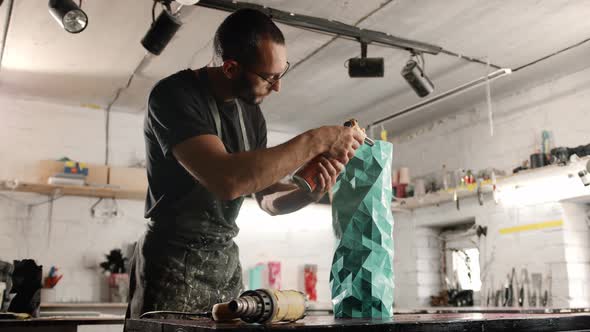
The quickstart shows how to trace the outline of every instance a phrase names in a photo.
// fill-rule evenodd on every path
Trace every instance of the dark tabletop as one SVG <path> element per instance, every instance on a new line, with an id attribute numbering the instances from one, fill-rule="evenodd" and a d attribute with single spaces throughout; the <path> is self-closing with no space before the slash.
<path id="1" fill-rule="evenodd" d="M 22 320 L 12 319 L 0 319 L 0 327 L 13 326 L 33 326 L 56 325 L 101 325 L 124 324 L 124 317 L 114 317 L 110 316 L 108 317 L 53 317 L 35 318 Z"/>
<path id="2" fill-rule="evenodd" d="M 590 331 L 590 313 L 545 313 L 541 314 L 511 313 L 446 313 L 444 314 L 397 314 L 391 319 L 378 320 L 362 319 L 335 319 L 331 316 L 310 316 L 295 323 L 284 323 L 269 325 L 246 324 L 240 322 L 229 324 L 217 324 L 206 319 L 190 320 L 166 319 L 155 319 L 127 320 L 126 325 L 128 332 L 191 332 L 214 331 L 313 331 L 336 331 L 340 332 L 357 331 L 386 331 L 390 332 L 399 331 L 425 331 L 429 332 L 448 331 L 563 331 Z"/>

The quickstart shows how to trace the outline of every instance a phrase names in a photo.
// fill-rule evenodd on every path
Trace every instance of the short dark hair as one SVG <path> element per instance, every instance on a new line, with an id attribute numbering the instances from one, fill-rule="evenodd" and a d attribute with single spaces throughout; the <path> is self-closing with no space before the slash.
<path id="1" fill-rule="evenodd" d="M 256 64 L 258 56 L 258 44 L 261 39 L 269 39 L 278 44 L 284 45 L 285 42 L 283 34 L 271 18 L 261 11 L 247 8 L 238 10 L 228 16 L 221 24 L 216 31 L 213 44 L 214 50 L 214 62 L 219 64 L 223 61 L 230 59 L 249 65 Z"/>

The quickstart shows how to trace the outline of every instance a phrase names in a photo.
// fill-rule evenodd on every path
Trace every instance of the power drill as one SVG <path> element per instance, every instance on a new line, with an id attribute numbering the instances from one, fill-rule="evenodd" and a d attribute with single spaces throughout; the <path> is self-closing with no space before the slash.
<path id="1" fill-rule="evenodd" d="M 212 318 L 217 322 L 223 322 L 238 319 L 248 323 L 258 323 L 293 322 L 298 320 L 304 318 L 307 308 L 307 301 L 305 296 L 302 292 L 290 290 L 258 289 L 244 292 L 237 298 L 231 301 L 214 305 L 212 311 Z"/>

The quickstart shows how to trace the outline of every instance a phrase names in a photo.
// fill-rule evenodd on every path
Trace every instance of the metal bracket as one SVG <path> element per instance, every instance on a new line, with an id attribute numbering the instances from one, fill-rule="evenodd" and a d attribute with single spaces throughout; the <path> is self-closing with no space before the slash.
<path id="1" fill-rule="evenodd" d="M 366 58 L 367 56 L 367 43 L 365 42 L 361 42 L 361 58 Z"/>

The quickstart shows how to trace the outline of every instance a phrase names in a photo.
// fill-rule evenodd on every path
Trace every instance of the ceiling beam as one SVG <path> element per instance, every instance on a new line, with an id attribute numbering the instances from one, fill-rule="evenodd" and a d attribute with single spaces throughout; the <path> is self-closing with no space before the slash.
<path id="1" fill-rule="evenodd" d="M 442 47 L 435 45 L 417 41 L 402 38 L 378 31 L 359 28 L 355 26 L 331 20 L 288 12 L 256 4 L 235 1 L 219 0 L 200 0 L 197 4 L 198 6 L 231 12 L 244 8 L 249 8 L 256 9 L 265 13 L 271 17 L 274 21 L 291 26 L 295 27 L 352 39 L 375 44 L 402 49 L 410 52 L 419 53 L 426 53 L 436 55 L 442 51 Z"/>

